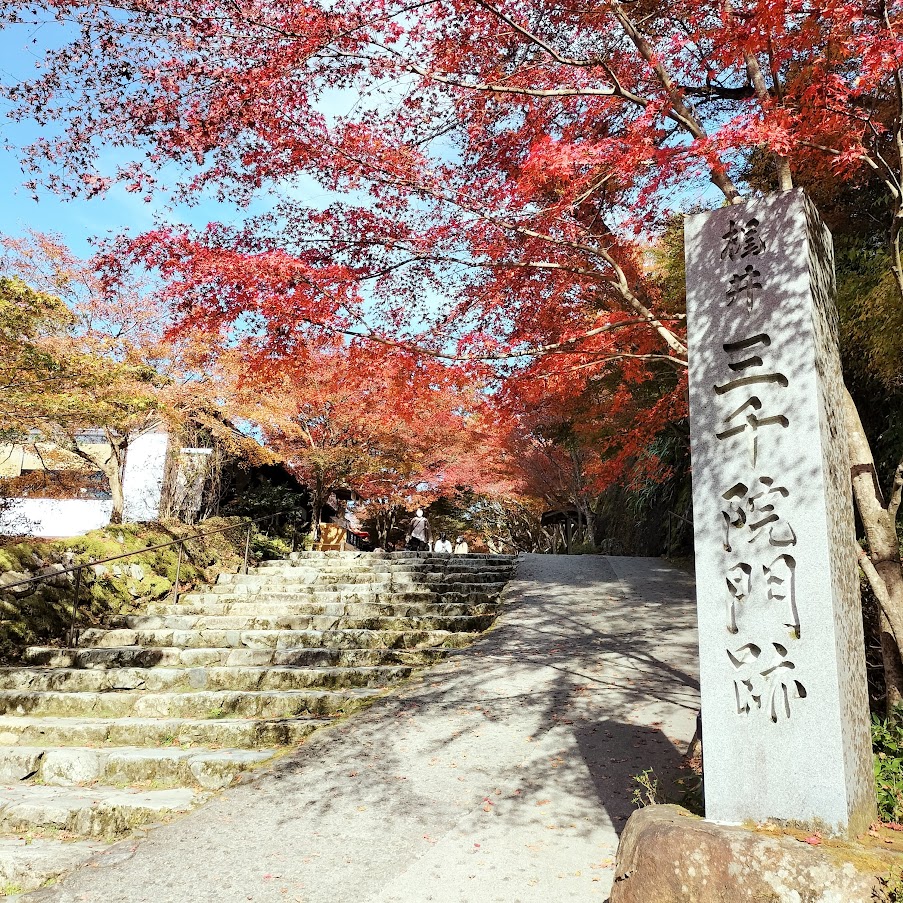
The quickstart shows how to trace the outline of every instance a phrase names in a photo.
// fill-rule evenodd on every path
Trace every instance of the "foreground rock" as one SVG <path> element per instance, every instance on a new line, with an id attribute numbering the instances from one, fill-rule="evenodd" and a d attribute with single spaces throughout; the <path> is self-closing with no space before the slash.
<path id="1" fill-rule="evenodd" d="M 214 587 L 181 596 L 176 604 L 155 604 L 142 614 L 119 618 L 107 627 L 84 630 L 77 648 L 37 647 L 27 650 L 28 667 L 0 668 L 0 896 L 37 887 L 95 851 L 97 842 L 114 840 L 142 825 L 184 813 L 308 736 L 314 730 L 365 705 L 411 675 L 416 667 L 431 664 L 472 641 L 492 624 L 515 560 L 509 556 L 363 555 L 359 553 L 297 553 L 288 561 L 266 562 L 248 574 L 221 574 Z"/>
<path id="2" fill-rule="evenodd" d="M 891 898 L 883 896 L 882 878 L 898 874 L 903 862 L 903 853 L 868 845 L 833 840 L 807 844 L 806 836 L 720 825 L 695 817 L 678 806 L 664 805 L 640 809 L 632 815 L 623 832 L 618 851 L 610 903 L 808 903 L 873 903 Z"/>

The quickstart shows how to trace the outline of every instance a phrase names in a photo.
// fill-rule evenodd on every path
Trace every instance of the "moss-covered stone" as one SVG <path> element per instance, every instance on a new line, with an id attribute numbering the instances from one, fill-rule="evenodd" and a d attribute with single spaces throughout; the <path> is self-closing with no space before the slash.
<path id="1" fill-rule="evenodd" d="M 179 575 L 180 588 L 186 590 L 215 579 L 218 571 L 236 569 L 242 561 L 244 549 L 244 529 L 200 537 L 196 534 L 240 523 L 238 519 L 215 518 L 193 527 L 178 523 L 112 525 L 82 536 L 63 540 L 29 540 L 0 546 L 0 574 L 15 573 L 36 576 L 76 564 L 100 561 L 134 551 L 134 556 L 83 570 L 79 590 L 79 622 L 82 627 L 98 623 L 111 614 L 127 614 L 141 610 L 148 602 L 166 599 L 173 591 L 179 559 L 178 545 L 143 552 L 142 550 L 188 536 Z M 49 576 L 29 593 L 0 590 L 0 663 L 19 662 L 25 647 L 61 640 L 72 621 L 75 579 L 72 573 Z M 255 536 L 251 546 L 253 554 L 278 554 L 280 540 Z"/>

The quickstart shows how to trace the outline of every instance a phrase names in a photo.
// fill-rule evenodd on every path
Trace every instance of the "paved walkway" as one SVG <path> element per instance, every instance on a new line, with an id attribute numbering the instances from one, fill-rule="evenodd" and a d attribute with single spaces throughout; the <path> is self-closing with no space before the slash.
<path id="1" fill-rule="evenodd" d="M 108 849 L 56 887 L 28 896 L 28 901 L 131 903 L 222 903 L 286 901 L 310 903 L 495 903 L 606 900 L 611 883 L 618 832 L 631 811 L 631 776 L 650 766 L 664 772 L 676 765 L 693 732 L 697 700 L 695 625 L 691 578 L 656 559 L 526 556 L 506 594 L 511 603 L 493 633 L 345 723 L 318 732 L 297 752 L 198 811 Z"/>

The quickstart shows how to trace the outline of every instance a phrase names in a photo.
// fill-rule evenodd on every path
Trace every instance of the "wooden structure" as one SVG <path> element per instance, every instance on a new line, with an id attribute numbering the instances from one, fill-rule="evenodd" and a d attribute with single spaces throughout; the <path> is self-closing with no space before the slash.
<path id="1" fill-rule="evenodd" d="M 347 542 L 347 528 L 343 525 L 320 523 L 320 540 L 314 545 L 314 549 L 318 551 L 354 551 L 356 548 Z"/>
<path id="2" fill-rule="evenodd" d="M 541 518 L 541 526 L 549 533 L 552 545 L 552 554 L 562 553 L 571 554 L 575 537 L 579 537 L 582 520 L 579 511 L 575 508 L 571 509 L 559 509 L 545 512 Z"/>

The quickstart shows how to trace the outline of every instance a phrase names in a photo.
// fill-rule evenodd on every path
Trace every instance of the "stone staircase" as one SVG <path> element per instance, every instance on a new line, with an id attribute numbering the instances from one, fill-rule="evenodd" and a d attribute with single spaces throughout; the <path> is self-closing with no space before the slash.
<path id="1" fill-rule="evenodd" d="M 473 641 L 496 618 L 501 592 L 517 561 L 512 556 L 301 552 L 283 561 L 266 561 L 246 574 L 221 574 L 213 587 L 180 596 L 177 604 L 151 604 L 144 614 L 116 618 L 108 627 L 83 630 L 77 648 L 33 647 L 26 651 L 27 667 L 0 669 L 0 896 L 34 888 L 133 828 L 190 809 L 216 791 L 300 741 L 329 720 L 350 713 L 422 667 Z"/>

